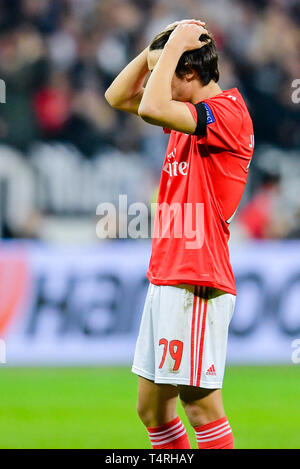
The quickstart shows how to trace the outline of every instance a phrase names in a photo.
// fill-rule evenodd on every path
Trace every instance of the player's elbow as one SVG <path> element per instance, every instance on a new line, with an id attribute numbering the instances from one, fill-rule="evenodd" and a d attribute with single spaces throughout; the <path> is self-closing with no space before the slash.
<path id="1" fill-rule="evenodd" d="M 104 96 L 108 104 L 112 107 L 118 109 L 120 108 L 120 103 L 116 98 L 113 93 L 110 89 L 111 88 L 108 88 L 105 93 Z"/>
<path id="2" fill-rule="evenodd" d="M 104 95 L 105 98 L 107 102 L 110 106 L 115 107 L 115 103 L 112 96 L 109 91 L 109 89 L 107 89 Z"/>
<path id="3" fill-rule="evenodd" d="M 142 102 L 139 107 L 138 110 L 138 114 L 141 118 L 147 122 L 148 121 L 155 120 L 159 120 L 160 116 L 160 114 L 159 109 L 155 106 L 151 104 L 145 103 Z"/>

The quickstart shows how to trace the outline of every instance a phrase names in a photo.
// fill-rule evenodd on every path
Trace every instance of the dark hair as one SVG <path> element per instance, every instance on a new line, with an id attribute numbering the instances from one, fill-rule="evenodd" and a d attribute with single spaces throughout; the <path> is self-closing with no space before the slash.
<path id="1" fill-rule="evenodd" d="M 208 34 L 202 34 L 199 39 L 203 42 L 207 40 L 207 44 L 198 49 L 183 53 L 179 60 L 176 70 L 176 74 L 181 77 L 192 69 L 196 71 L 200 79 L 203 86 L 207 85 L 212 79 L 217 83 L 219 79 L 218 60 L 218 56 L 215 41 L 210 33 Z M 158 34 L 151 43 L 149 49 L 152 50 L 156 50 L 163 49 L 175 27 Z"/>

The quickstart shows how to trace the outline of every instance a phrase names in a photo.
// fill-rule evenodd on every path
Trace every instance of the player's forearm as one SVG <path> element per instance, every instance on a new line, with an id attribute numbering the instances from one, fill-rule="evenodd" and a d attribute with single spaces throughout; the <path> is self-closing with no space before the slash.
<path id="1" fill-rule="evenodd" d="M 143 84 L 146 76 L 149 71 L 147 61 L 148 47 L 147 47 L 121 71 L 106 91 L 105 96 L 106 99 L 111 106 L 120 109 L 129 101 L 134 99 L 143 89 Z"/>
<path id="2" fill-rule="evenodd" d="M 182 51 L 171 44 L 167 43 L 147 83 L 139 108 L 139 114 L 144 118 L 150 117 L 157 118 L 162 112 L 166 112 L 167 105 L 172 101 L 172 79 L 176 69 L 179 60 L 182 54 Z"/>

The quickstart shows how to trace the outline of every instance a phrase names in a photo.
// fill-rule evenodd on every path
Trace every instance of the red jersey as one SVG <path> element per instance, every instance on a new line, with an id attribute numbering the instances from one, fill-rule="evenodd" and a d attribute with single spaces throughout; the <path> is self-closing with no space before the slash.
<path id="1" fill-rule="evenodd" d="M 150 282 L 159 285 L 193 284 L 214 287 L 229 293 L 236 294 L 235 282 L 230 262 L 228 245 L 230 220 L 236 211 L 244 190 L 247 179 L 250 161 L 253 153 L 254 141 L 252 122 L 244 101 L 238 90 L 234 88 L 223 92 L 216 96 L 202 101 L 206 109 L 207 117 L 206 135 L 202 137 L 165 129 L 170 135 L 162 172 L 158 197 L 158 203 L 155 218 L 151 258 L 147 276 Z M 197 118 L 196 106 L 186 102 L 196 122 Z"/>

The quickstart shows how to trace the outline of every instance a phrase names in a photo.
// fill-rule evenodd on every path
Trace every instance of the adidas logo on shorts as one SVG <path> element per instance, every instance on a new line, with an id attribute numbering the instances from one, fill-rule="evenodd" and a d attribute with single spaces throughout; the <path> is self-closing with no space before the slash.
<path id="1" fill-rule="evenodd" d="M 214 364 L 206 371 L 206 375 L 215 376 L 216 376 L 216 372 Z"/>

